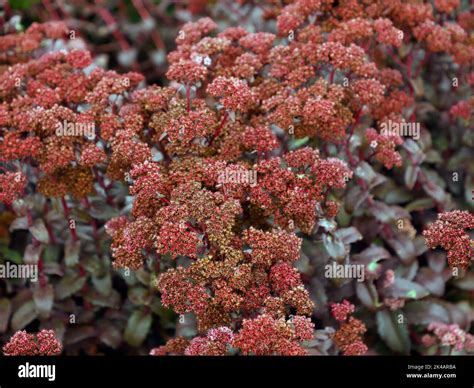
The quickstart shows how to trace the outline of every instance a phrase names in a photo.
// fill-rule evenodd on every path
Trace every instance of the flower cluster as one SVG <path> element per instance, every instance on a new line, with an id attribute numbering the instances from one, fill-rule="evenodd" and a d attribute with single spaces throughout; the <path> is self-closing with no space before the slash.
<path id="1" fill-rule="evenodd" d="M 10 205 L 19 197 L 21 197 L 25 187 L 27 183 L 26 177 L 19 172 L 7 172 L 0 175 L 0 202 Z"/>
<path id="2" fill-rule="evenodd" d="M 25 331 L 18 331 L 13 335 L 8 343 L 4 345 L 3 350 L 4 355 L 9 356 L 50 356 L 59 355 L 62 351 L 62 344 L 56 339 L 54 331 L 44 329 L 36 334 L 29 334 Z"/>
<path id="3" fill-rule="evenodd" d="M 362 355 L 366 353 L 368 349 L 362 340 L 362 336 L 367 330 L 365 324 L 361 321 L 351 316 L 347 317 L 355 311 L 355 306 L 351 304 L 346 300 L 341 303 L 335 303 L 331 305 L 331 312 L 334 318 L 339 321 L 342 322 L 339 328 L 333 335 L 333 340 L 336 345 L 344 355 Z"/>
<path id="4" fill-rule="evenodd" d="M 241 350 L 244 355 L 280 355 L 295 356 L 307 354 L 307 351 L 299 345 L 303 341 L 310 340 L 313 336 L 313 329 L 314 325 L 309 318 L 300 316 L 296 316 L 286 322 L 284 319 L 275 319 L 270 316 L 264 314 L 254 319 L 244 320 L 241 330 L 235 338 L 234 345 Z"/>
<path id="5" fill-rule="evenodd" d="M 447 324 L 440 322 L 433 322 L 428 325 L 427 330 L 430 334 L 425 334 L 422 338 L 422 344 L 427 347 L 430 347 L 434 345 L 451 348 L 457 351 L 464 351 L 468 353 L 474 352 L 474 336 L 464 331 L 456 324 Z"/>
<path id="6" fill-rule="evenodd" d="M 465 230 L 474 229 L 474 215 L 467 211 L 462 211 L 457 210 L 438 214 L 438 219 L 434 223 L 430 224 L 423 234 L 429 247 L 433 249 L 440 246 L 447 251 L 448 257 L 448 263 L 450 267 L 454 268 L 458 267 L 467 268 L 472 260 L 474 259 L 473 242 Z"/>
<path id="7" fill-rule="evenodd" d="M 467 65 L 472 62 L 472 14 L 458 11 L 459 1 L 445 0 L 436 2 L 293 0 L 278 2 L 269 0 L 251 17 L 262 25 L 226 28 L 207 17 L 181 26 L 175 41 L 176 49 L 167 55 L 169 68 L 159 85 L 145 85 L 145 76 L 134 72 L 122 74 L 99 67 L 100 61 L 69 38 L 64 24 L 33 25 L 23 33 L 0 37 L 0 197 L 1 207 L 18 215 L 14 223 L 0 219 L 0 232 L 25 228 L 31 236 L 21 253 L 40 268 L 40 287 L 28 293 L 34 301 L 54 295 L 53 303 L 38 303 L 38 320 L 72 308 L 84 309 L 84 327 L 100 315 L 96 331 L 73 349 L 94 353 L 100 350 L 95 341 L 118 349 L 122 340 L 115 326 L 126 327 L 123 338 L 130 346 L 156 346 L 145 337 L 157 324 L 176 325 L 176 335 L 149 353 L 155 355 L 298 355 L 337 352 L 357 356 L 369 351 L 362 338 L 381 339 L 397 353 L 408 353 L 411 348 L 404 331 L 389 330 L 392 311 L 401 310 L 416 322 L 411 303 L 429 304 L 443 295 L 447 277 L 435 253 L 428 250 L 418 232 L 423 214 L 442 213 L 424 233 L 428 247 L 440 246 L 448 252 L 448 265 L 467 269 L 473 256 L 468 230 L 474 227 L 473 215 L 466 211 L 443 212 L 448 209 L 469 207 L 459 194 L 473 176 L 467 167 L 472 137 L 466 128 L 472 115 L 472 97 L 466 97 L 474 77 Z M 34 336 L 18 332 L 7 353 L 58 353 L 50 333 Z M 365 282 L 352 287 L 351 278 L 322 274 L 322 266 L 329 262 L 360 265 L 366 272 Z M 434 338 L 467 348 L 473 339 L 453 326 L 433 328 Z M 418 139 L 383 130 L 392 123 L 404 128 L 407 123 L 422 123 Z M 376 313 L 374 326 L 353 317 L 356 307 L 343 298 L 362 301 L 363 309 Z M 340 326 L 336 332 L 314 333 L 313 318 Z M 466 319 L 465 312 L 451 302 L 450 325 Z M 456 169 L 452 183 L 439 183 Z M 100 7 L 102 17 L 111 22 L 110 12 Z M 253 11 L 256 2 L 238 1 Z M 446 167 L 441 164 L 445 156 L 454 156 Z M 129 44 L 115 31 L 122 47 Z M 145 6 L 139 8 L 140 17 L 147 14 Z M 181 317 L 166 313 L 163 309 L 171 309 Z M 453 288 L 466 286 L 456 279 Z M 179 325 L 187 325 L 190 330 L 178 331 Z M 68 229 L 73 244 L 63 236 Z M 121 324 L 109 325 L 117 316 Z"/>

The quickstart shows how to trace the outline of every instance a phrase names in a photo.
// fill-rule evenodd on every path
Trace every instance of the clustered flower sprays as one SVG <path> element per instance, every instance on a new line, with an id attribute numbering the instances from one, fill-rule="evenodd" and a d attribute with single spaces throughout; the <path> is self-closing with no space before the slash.
<path id="1" fill-rule="evenodd" d="M 431 249 L 440 246 L 447 251 L 448 263 L 451 268 L 466 269 L 474 258 L 474 241 L 471 240 L 466 230 L 474 229 L 474 215 L 466 211 L 455 211 L 442 213 L 438 215 L 438 220 L 428 226 L 428 228 L 423 233 L 426 239 L 427 244 Z"/>
<path id="2" fill-rule="evenodd" d="M 62 350 L 62 346 L 55 336 L 54 331 L 50 330 L 42 330 L 36 334 L 29 334 L 25 331 L 19 331 L 14 334 L 8 343 L 3 346 L 3 354 L 7 356 L 50 356 L 59 355 Z"/>
<path id="3" fill-rule="evenodd" d="M 27 193 L 37 189 L 48 196 L 71 194 L 82 199 L 94 189 L 104 192 L 108 204 L 115 204 L 104 181 L 104 171 L 112 181 L 124 180 L 134 198 L 131 217 L 123 215 L 108 222 L 105 228 L 113 238 L 112 249 L 116 267 L 140 268 L 146 259 L 148 268 L 160 275 L 157 284 L 164 304 L 180 314 L 190 313 L 197 318 L 199 335 L 193 339 L 174 338 L 163 347 L 152 350 L 154 354 L 226 354 L 231 348 L 246 354 L 303 354 L 302 340 L 310 338 L 312 303 L 293 264 L 299 257 L 302 236 L 312 240 L 318 218 L 332 219 L 339 212 L 340 191 L 356 170 L 358 190 L 367 196 L 358 203 L 377 235 L 387 242 L 394 234 L 388 222 L 390 208 L 375 200 L 362 173 L 373 174 L 367 160 L 380 170 L 403 166 L 396 146 L 403 144 L 403 137 L 380 130 L 389 123 L 416 119 L 415 92 L 412 82 L 424 67 L 420 56 L 446 49 L 461 66 L 473 56 L 466 36 L 461 30 L 469 26 L 469 15 L 459 16 L 459 26 L 444 23 L 436 25 L 431 4 L 369 3 L 298 0 L 281 6 L 272 2 L 278 27 L 275 35 L 267 32 L 249 33 L 241 28 L 229 28 L 211 38 L 216 25 L 209 18 L 185 25 L 177 36 L 178 49 L 168 56 L 170 88 L 151 87 L 133 91 L 142 78 L 137 74 L 119 75 L 94 69 L 86 52 L 58 52 L 10 68 L 2 81 L 8 85 L 0 116 L 4 121 L 5 161 L 10 185 L 0 193 L 5 202 L 13 202 L 28 181 Z M 344 354 L 363 353 L 363 324 L 349 317 L 333 340 Z M 54 137 L 52 127 L 67 121 L 96 124 L 95 139 Z M 422 188 L 431 196 L 425 174 L 421 168 L 411 187 Z M 451 114 L 469 117 L 465 104 L 459 103 Z M 32 167 L 27 182 L 21 175 L 26 156 Z M 440 12 L 452 12 L 449 2 L 434 2 Z M 464 239 L 454 230 L 453 240 L 465 247 Z M 409 155 L 413 165 L 422 160 Z M 289 141 L 293 135 L 303 141 Z"/>
<path id="4" fill-rule="evenodd" d="M 123 169 L 129 169 L 126 156 L 133 155 L 136 160 L 145 160 L 150 154 L 148 147 L 140 142 L 134 131 L 138 131 L 135 115 L 121 109 L 131 92 L 144 77 L 135 73 L 120 75 L 97 68 L 86 50 L 69 49 L 66 26 L 62 23 L 50 23 L 42 25 L 33 24 L 25 33 L 0 36 L 0 45 L 3 49 L 0 61 L 0 202 L 9 209 L 14 209 L 19 219 L 25 220 L 18 228 L 33 231 L 35 227 L 40 233 L 32 233 L 25 250 L 25 262 L 38 265 L 39 281 L 21 290 L 32 298 L 24 302 L 41 305 L 32 312 L 32 316 L 41 318 L 47 327 L 51 327 L 49 320 L 54 312 L 58 325 L 67 325 L 69 317 L 57 305 L 55 299 L 64 301 L 70 294 L 55 294 L 55 286 L 65 278 L 75 276 L 82 287 L 72 291 L 90 299 L 79 302 L 86 310 L 104 308 L 99 306 L 91 307 L 90 298 L 93 293 L 87 284 L 95 270 L 78 261 L 83 249 L 87 249 L 88 239 L 83 240 L 77 231 L 81 223 L 88 223 L 96 248 L 94 254 L 101 256 L 100 237 L 100 223 L 90 215 L 91 204 L 88 197 L 99 191 L 112 207 L 114 199 L 107 194 L 111 184 L 105 181 L 105 170 L 113 177 L 123 178 Z M 64 246 L 65 260 L 53 255 L 60 277 L 50 277 L 44 253 L 51 245 Z M 87 213 L 87 217 L 78 216 L 75 211 L 79 206 Z M 20 321 L 18 325 L 26 326 L 31 321 Z M 105 204 L 100 195 L 93 198 Z M 23 196 L 25 201 L 15 201 Z"/>
<path id="5" fill-rule="evenodd" d="M 199 333 L 218 329 L 195 339 L 186 348 L 176 346 L 175 341 L 155 353 L 175 353 L 178 347 L 187 354 L 225 354 L 227 349 L 217 338 L 224 338 L 226 343 L 246 354 L 305 354 L 300 342 L 310 339 L 313 325 L 305 316 L 312 316 L 313 305 L 298 273 L 292 264 L 299 259 L 301 239 L 295 235 L 296 227 L 307 234 L 311 232 L 317 219 L 316 208 L 322 218 L 327 210 L 334 216 L 334 205 L 324 206 L 327 193 L 332 189 L 343 188 L 352 175 L 345 163 L 336 158 L 322 159 L 317 151 L 305 147 L 276 157 L 278 143 L 258 102 L 261 98 L 259 69 L 266 60 L 269 48 L 275 38 L 270 34 L 248 34 L 240 29 L 228 29 L 214 38 L 200 38 L 216 26 L 209 20 L 203 20 L 182 28 L 186 33 L 176 52 L 170 53 L 171 65 L 168 74 L 183 85 L 181 95 L 172 89 L 149 88 L 136 93 L 134 111 L 139 112 L 163 156 L 161 162 L 148 161 L 134 164 L 129 176 L 133 179 L 130 192 L 135 196 L 131 222 L 123 218 L 113 220 L 106 225 L 113 238 L 112 247 L 116 266 L 138 268 L 143 264 L 145 251 L 151 258 L 158 254 L 162 269 L 177 261 L 176 268 L 169 269 L 160 276 L 157 284 L 162 296 L 162 303 L 173 308 L 178 314 L 193 313 L 197 320 Z M 238 78 L 244 61 L 255 66 L 247 71 L 249 79 Z M 256 172 L 256 181 L 247 178 Z M 205 93 L 215 100 L 204 100 Z M 230 330 L 228 335 L 219 334 Z"/>

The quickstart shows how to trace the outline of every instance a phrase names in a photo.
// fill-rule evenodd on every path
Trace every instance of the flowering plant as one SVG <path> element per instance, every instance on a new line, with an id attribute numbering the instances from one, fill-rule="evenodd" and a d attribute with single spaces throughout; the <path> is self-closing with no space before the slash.
<path id="1" fill-rule="evenodd" d="M 466 196 L 474 178 L 469 163 L 474 138 L 468 129 L 472 119 L 472 32 L 473 18 L 456 0 L 428 3 L 298 0 L 281 3 L 239 1 L 241 7 L 258 19 L 257 33 L 245 25 L 221 27 L 209 16 L 183 25 L 177 33 L 174 50 L 167 55 L 166 86 L 146 85 L 144 75 L 102 70 L 88 51 L 75 49 L 63 23 L 32 24 L 25 32 L 1 36 L 0 109 L 2 181 L 0 196 L 5 212 L 5 259 L 38 266 L 40 282 L 5 282 L 6 297 L 0 300 L 0 332 L 53 327 L 67 354 L 83 351 L 92 354 L 128 346 L 135 353 L 195 355 L 418 354 L 432 354 L 452 345 L 453 352 L 472 352 L 471 334 L 473 278 L 472 197 Z M 35 340 L 19 331 L 6 346 L 6 354 L 19 354 Z M 18 244 L 21 232 L 27 243 Z"/>

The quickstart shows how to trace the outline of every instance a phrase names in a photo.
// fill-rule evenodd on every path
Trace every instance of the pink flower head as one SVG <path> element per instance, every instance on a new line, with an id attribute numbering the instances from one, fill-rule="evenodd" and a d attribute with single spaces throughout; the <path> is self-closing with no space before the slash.
<path id="1" fill-rule="evenodd" d="M 207 88 L 207 92 L 214 97 L 221 97 L 221 101 L 225 108 L 234 111 L 246 112 L 254 104 L 254 96 L 247 83 L 239 79 L 232 77 L 227 77 L 219 76 L 213 80 L 213 81 Z"/>

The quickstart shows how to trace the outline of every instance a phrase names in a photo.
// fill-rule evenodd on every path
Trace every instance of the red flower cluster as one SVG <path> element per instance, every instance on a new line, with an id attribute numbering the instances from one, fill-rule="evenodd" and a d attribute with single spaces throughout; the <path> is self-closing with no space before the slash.
<path id="1" fill-rule="evenodd" d="M 234 345 L 241 350 L 244 355 L 278 355 L 295 356 L 306 355 L 307 351 L 301 347 L 300 342 L 310 340 L 313 336 L 313 331 L 314 325 L 310 319 L 300 316 L 296 316 L 292 319 L 287 321 L 283 319 L 275 319 L 267 315 L 262 315 L 257 318 L 243 321 L 242 328 L 235 339 Z"/>
<path id="2" fill-rule="evenodd" d="M 342 303 L 336 303 L 331 305 L 331 312 L 335 319 L 342 322 L 340 327 L 332 336 L 334 342 L 344 355 L 362 355 L 366 353 L 368 349 L 362 340 L 362 335 L 367 331 L 365 324 L 361 321 L 353 317 L 347 317 L 355 311 L 355 306 L 351 304 L 345 299 Z"/>
<path id="3" fill-rule="evenodd" d="M 438 214 L 438 220 L 433 223 L 423 232 L 427 245 L 433 249 L 440 246 L 448 252 L 448 263 L 451 268 L 461 267 L 466 269 L 474 258 L 474 243 L 465 230 L 474 229 L 474 215 L 467 211 L 462 211 L 456 210 L 454 211 Z"/>
<path id="4" fill-rule="evenodd" d="M 435 22 L 433 5 L 392 0 L 385 2 L 297 0 L 281 2 L 268 1 L 267 16 L 276 19 L 277 31 L 251 33 L 237 26 L 215 34 L 218 25 L 208 18 L 184 25 L 177 36 L 177 49 L 169 54 L 168 86 L 143 86 L 140 73 L 119 74 L 98 68 L 87 51 L 69 49 L 64 24 L 34 25 L 23 34 L 0 37 L 1 64 L 9 65 L 0 74 L 0 160 L 6 167 L 0 177 L 0 201 L 9 205 L 24 192 L 28 177 L 29 188 L 50 197 L 70 195 L 84 200 L 97 189 L 103 191 L 110 205 L 115 203 L 107 191 L 116 180 L 129 185 L 130 198 L 118 197 L 123 210 L 131 202 L 131 213 L 108 220 L 104 227 L 112 239 L 111 249 L 115 267 L 137 269 L 149 264 L 158 272 L 156 285 L 162 304 L 179 314 L 192 313 L 197 321 L 198 334 L 194 339 L 174 338 L 151 354 L 222 355 L 234 351 L 244 354 L 307 355 L 302 343 L 312 338 L 314 326 L 310 319 L 314 305 L 295 264 L 300 258 L 303 238 L 313 239 L 322 223 L 328 232 L 339 210 L 340 194 L 358 166 L 371 156 L 389 169 L 403 165 L 396 147 L 404 143 L 402 136 L 376 131 L 389 121 L 398 123 L 417 114 L 411 109 L 418 86 L 404 81 L 420 78 L 421 53 L 409 46 L 416 39 L 428 55 L 446 50 L 460 66 L 473 60 L 472 42 L 467 32 L 472 21 L 467 14 L 455 22 Z M 440 245 L 448 251 L 449 265 L 467 267 L 472 257 L 472 242 L 464 230 L 473 228 L 474 220 L 469 212 L 442 213 L 424 234 L 430 247 Z M 332 315 L 342 324 L 332 339 L 343 354 L 364 354 L 368 349 L 361 339 L 367 327 L 352 315 L 356 307 L 346 301 L 331 305 Z M 35 337 L 19 332 L 8 353 L 24 348 L 53 352 L 47 345 L 34 348 Z M 34 55 L 45 37 L 66 50 Z M 469 119 L 471 105 L 463 100 L 452 107 L 451 115 Z M 449 14 L 457 5 L 456 1 L 435 1 L 435 9 Z M 364 180 L 360 179 L 361 201 L 375 202 Z M 338 236 L 331 250 L 344 252 L 348 246 Z M 392 235 L 387 219 L 376 217 L 384 233 Z M 393 59 L 393 68 L 383 68 Z"/>
<path id="5" fill-rule="evenodd" d="M 36 334 L 29 334 L 25 331 L 19 331 L 14 334 L 8 343 L 4 345 L 3 350 L 4 355 L 9 356 L 50 356 L 59 355 L 62 351 L 62 346 L 55 336 L 54 331 L 44 329 Z"/>
<path id="6" fill-rule="evenodd" d="M 10 205 L 19 197 L 21 197 L 27 183 L 26 177 L 19 172 L 16 173 L 12 172 L 7 172 L 0 175 L 0 202 Z"/>

